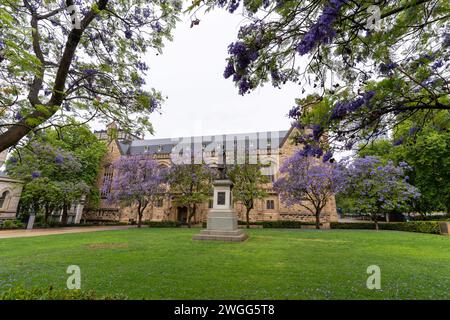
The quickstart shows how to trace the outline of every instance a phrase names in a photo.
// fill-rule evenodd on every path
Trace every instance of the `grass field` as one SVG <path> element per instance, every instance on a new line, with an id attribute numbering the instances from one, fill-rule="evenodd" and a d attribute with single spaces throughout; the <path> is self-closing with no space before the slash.
<path id="1" fill-rule="evenodd" d="M 166 229 L 144 228 L 135 229 L 0 240 L 0 292 L 12 286 L 21 285 L 26 287 L 49 286 L 64 288 L 68 276 L 65 271 L 69 265 L 77 265 L 81 267 L 82 289 L 93 290 L 100 294 L 111 293 L 121 293 L 135 299 L 359 299 L 450 299 L 450 237 L 426 234 L 384 231 L 333 230 L 329 231 L 301 230 L 249 230 L 250 239 L 243 243 L 230 243 L 195 241 L 190 238 L 200 229 Z M 366 285 L 367 275 L 366 270 L 369 265 L 378 265 L 381 269 L 381 290 L 367 290 Z"/>

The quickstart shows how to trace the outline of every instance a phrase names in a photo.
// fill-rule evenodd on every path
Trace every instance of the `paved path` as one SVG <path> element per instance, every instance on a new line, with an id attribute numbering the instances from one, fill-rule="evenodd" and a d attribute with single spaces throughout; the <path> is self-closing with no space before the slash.
<path id="1" fill-rule="evenodd" d="M 4 230 L 0 231 L 0 239 L 9 238 L 29 237 L 49 235 L 63 234 L 74 233 L 79 233 L 100 231 L 119 230 L 127 229 L 137 227 L 135 226 L 100 226 L 98 227 L 94 226 L 89 227 L 71 227 L 57 228 L 37 229 L 29 230 Z"/>

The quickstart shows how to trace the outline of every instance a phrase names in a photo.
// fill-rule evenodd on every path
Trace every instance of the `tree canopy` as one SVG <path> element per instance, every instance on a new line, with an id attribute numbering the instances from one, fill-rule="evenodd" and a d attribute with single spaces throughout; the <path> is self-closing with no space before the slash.
<path id="1" fill-rule="evenodd" d="M 154 89 L 146 90 L 144 76 L 149 68 L 142 59 L 145 53 L 151 51 L 161 52 L 164 39 L 171 39 L 171 31 L 177 20 L 177 16 L 181 9 L 181 1 L 170 1 L 160 0 L 148 2 L 137 0 L 118 1 L 102 0 L 67 0 L 63 1 L 51 0 L 46 1 L 26 0 L 0 0 L 0 151 L 15 145 L 30 132 L 35 132 L 52 123 L 66 124 L 68 118 L 75 117 L 88 121 L 93 119 L 118 122 L 124 130 L 133 131 L 152 130 L 147 115 L 157 109 L 163 99 L 162 94 Z"/>
<path id="2" fill-rule="evenodd" d="M 353 149 L 359 141 L 369 141 L 384 134 L 392 127 L 422 110 L 427 110 L 422 115 L 424 120 L 443 109 L 450 109 L 449 65 L 450 47 L 450 3 L 442 0 L 365 1 L 333 0 L 287 0 L 283 1 L 257 0 L 196 0 L 191 7 L 192 13 L 204 7 L 208 10 L 219 7 L 234 13 L 242 13 L 248 22 L 240 28 L 236 41 L 230 44 L 228 50 L 229 55 L 224 73 L 224 78 L 230 78 L 235 82 L 240 94 L 246 94 L 268 82 L 280 89 L 287 81 L 300 84 L 301 94 L 289 114 L 299 129 L 313 129 L 313 136 L 306 132 L 298 138 L 316 146 L 309 150 L 310 155 L 321 156 L 316 148 L 330 148 L 321 143 L 320 137 L 329 132 L 328 140 L 335 149 Z M 307 89 L 315 93 L 305 96 Z"/>
<path id="3" fill-rule="evenodd" d="M 371 156 L 368 156 L 355 159 L 347 164 L 345 177 L 346 183 L 346 188 L 342 191 L 353 200 L 353 205 L 357 208 L 358 212 L 369 214 L 375 223 L 375 228 L 378 229 L 378 215 L 384 215 L 399 210 L 408 211 L 413 205 L 413 200 L 420 198 L 420 192 L 408 182 L 409 178 L 405 173 L 409 168 L 407 163 L 401 161 L 397 167 L 392 161 L 388 161 L 384 166 L 379 158 Z"/>
<path id="4" fill-rule="evenodd" d="M 274 184 L 274 188 L 280 195 L 281 199 L 287 206 L 291 207 L 297 205 L 308 211 L 314 215 L 316 220 L 316 228 L 320 229 L 320 216 L 323 210 L 335 194 L 343 190 L 346 182 L 343 168 L 337 163 L 322 162 L 314 157 L 307 156 L 297 153 L 283 163 L 280 169 L 281 176 Z"/>
<path id="5" fill-rule="evenodd" d="M 255 200 L 264 198 L 267 194 L 264 184 L 270 182 L 267 176 L 263 175 L 261 171 L 262 165 L 258 164 L 250 164 L 246 163 L 244 164 L 232 166 L 228 173 L 230 178 L 233 183 L 232 191 L 233 193 L 233 200 L 241 202 L 246 208 L 246 216 L 247 228 L 249 228 L 249 213 L 254 207 Z"/>
<path id="6" fill-rule="evenodd" d="M 105 181 L 103 188 L 104 191 L 108 191 L 108 202 L 118 202 L 137 209 L 138 227 L 141 227 L 143 213 L 148 206 L 153 205 L 158 200 L 163 199 L 166 191 L 166 186 L 167 172 L 164 168 L 160 168 L 157 161 L 150 157 L 144 155 L 140 156 L 123 156 L 114 163 L 114 174 L 112 180 Z"/>
<path id="7" fill-rule="evenodd" d="M 23 146 L 15 149 L 11 156 L 7 161 L 6 169 L 9 175 L 24 181 L 24 187 L 21 200 L 21 211 L 25 212 L 31 210 L 37 213 L 44 210 L 46 222 L 50 213 L 55 209 L 62 208 L 64 217 L 63 223 L 67 217 L 67 211 L 73 201 L 78 201 L 83 196 L 89 196 L 91 201 L 95 203 L 98 193 L 94 185 L 98 174 L 101 159 L 107 151 L 105 144 L 97 139 L 86 126 L 75 124 L 75 126 L 65 127 L 57 131 L 51 128 L 41 131 L 39 135 L 34 136 Z"/>

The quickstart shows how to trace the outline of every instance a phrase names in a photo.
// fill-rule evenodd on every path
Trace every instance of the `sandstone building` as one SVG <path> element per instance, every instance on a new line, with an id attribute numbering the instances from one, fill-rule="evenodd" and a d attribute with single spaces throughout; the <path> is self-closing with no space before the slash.
<path id="1" fill-rule="evenodd" d="M 293 145 L 289 139 L 294 130 L 265 132 L 197 137 L 187 137 L 175 139 L 155 139 L 143 140 L 142 138 L 124 133 L 113 123 L 108 126 L 107 130 L 94 132 L 98 138 L 106 141 L 109 150 L 102 162 L 98 182 L 99 191 L 106 179 L 111 179 L 114 173 L 112 164 L 122 156 L 147 155 L 156 159 L 161 166 L 169 167 L 174 159 L 174 154 L 181 154 L 200 149 L 202 158 L 206 163 L 214 165 L 220 162 L 220 155 L 225 153 L 227 163 L 237 159 L 241 151 L 243 150 L 262 163 L 270 164 L 270 167 L 264 169 L 272 182 L 279 177 L 278 167 L 300 147 Z M 314 216 L 304 208 L 298 207 L 289 208 L 283 205 L 278 194 L 273 189 L 271 182 L 265 186 L 269 195 L 264 199 L 256 200 L 254 208 L 250 213 L 250 221 L 268 221 L 279 220 L 314 221 Z M 102 193 L 99 207 L 95 209 L 86 207 L 83 214 L 82 220 L 89 221 L 117 221 L 128 222 L 137 220 L 137 214 L 135 208 L 109 204 L 106 200 L 107 194 Z M 187 216 L 187 208 L 176 206 L 173 199 L 177 195 L 167 195 L 163 200 L 148 208 L 144 211 L 143 221 L 175 221 L 186 222 Z M 324 209 L 322 218 L 323 222 L 338 221 L 334 196 Z M 207 213 L 212 206 L 212 199 L 199 206 L 194 221 L 198 223 L 206 220 Z M 241 220 L 245 220 L 245 207 L 239 202 L 234 204 L 234 208 Z M 180 145 L 183 150 L 179 152 Z"/>

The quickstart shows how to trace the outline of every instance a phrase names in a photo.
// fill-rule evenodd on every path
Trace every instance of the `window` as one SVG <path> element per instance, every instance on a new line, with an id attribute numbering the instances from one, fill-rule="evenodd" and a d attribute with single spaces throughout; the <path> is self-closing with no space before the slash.
<path id="1" fill-rule="evenodd" d="M 218 192 L 217 195 L 217 204 L 220 205 L 225 205 L 225 192 Z"/>
<path id="2" fill-rule="evenodd" d="M 266 203 L 266 209 L 275 209 L 274 200 L 267 200 Z"/>
<path id="3" fill-rule="evenodd" d="M 107 183 L 112 181 L 113 175 L 113 167 L 112 165 L 108 165 L 104 167 L 103 184 L 103 186 Z M 110 190 L 102 190 L 101 194 L 101 198 L 103 199 L 107 198 L 107 197 L 110 192 Z"/>
<path id="4" fill-rule="evenodd" d="M 158 199 L 156 202 L 156 207 L 163 207 L 163 199 Z"/>
<path id="5" fill-rule="evenodd" d="M 213 208 L 213 200 L 211 199 L 209 199 L 208 203 L 208 207 L 209 209 Z"/>
<path id="6" fill-rule="evenodd" d="M 6 204 L 6 200 L 9 194 L 9 191 L 4 191 L 1 196 L 0 199 L 0 208 L 4 208 L 2 207 Z"/>

